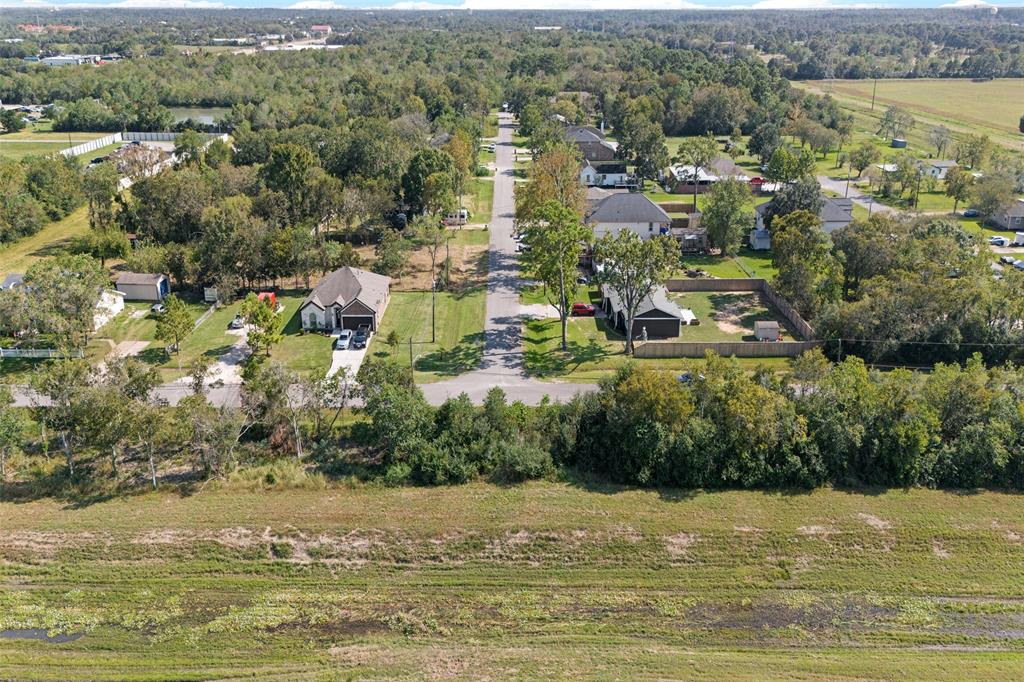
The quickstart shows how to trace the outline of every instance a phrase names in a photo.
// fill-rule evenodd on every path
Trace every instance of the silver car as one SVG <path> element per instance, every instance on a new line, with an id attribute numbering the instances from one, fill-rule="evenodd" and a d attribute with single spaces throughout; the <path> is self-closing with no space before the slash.
<path id="1" fill-rule="evenodd" d="M 335 342 L 334 346 L 336 350 L 346 350 L 350 348 L 350 345 L 353 335 L 352 331 L 347 329 L 341 331 Z"/>

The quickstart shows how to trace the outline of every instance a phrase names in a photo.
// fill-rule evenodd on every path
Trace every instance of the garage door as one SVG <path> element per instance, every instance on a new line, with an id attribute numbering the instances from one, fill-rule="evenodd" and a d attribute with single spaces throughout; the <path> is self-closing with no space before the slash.
<path id="1" fill-rule="evenodd" d="M 370 329 L 375 331 L 373 317 L 371 316 L 342 316 L 341 320 L 343 329 L 355 330 L 362 325 L 367 325 Z"/>

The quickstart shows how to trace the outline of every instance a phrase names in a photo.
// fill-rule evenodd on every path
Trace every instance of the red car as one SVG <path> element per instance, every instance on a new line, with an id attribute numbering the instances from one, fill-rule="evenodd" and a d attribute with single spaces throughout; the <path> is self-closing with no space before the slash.
<path id="1" fill-rule="evenodd" d="M 577 302 L 578 303 L 573 303 L 571 310 L 572 315 L 577 316 L 595 316 L 595 307 L 589 304 Z"/>

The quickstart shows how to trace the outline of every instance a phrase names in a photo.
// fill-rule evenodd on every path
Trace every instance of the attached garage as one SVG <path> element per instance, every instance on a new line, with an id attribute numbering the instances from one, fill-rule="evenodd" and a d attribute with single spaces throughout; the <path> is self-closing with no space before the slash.
<path id="1" fill-rule="evenodd" d="M 326 330 L 343 329 L 354 330 L 364 325 L 375 332 L 389 300 L 390 277 L 350 267 L 345 267 L 331 273 L 320 282 L 307 298 L 300 308 L 300 319 L 304 329 Z"/>

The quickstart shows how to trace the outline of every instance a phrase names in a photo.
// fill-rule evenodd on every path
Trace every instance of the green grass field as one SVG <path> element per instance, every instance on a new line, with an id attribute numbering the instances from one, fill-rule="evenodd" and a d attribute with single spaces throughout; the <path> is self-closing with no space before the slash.
<path id="1" fill-rule="evenodd" d="M 71 245 L 72 240 L 88 231 L 88 216 L 87 209 L 84 205 L 61 220 L 46 224 L 38 233 L 5 246 L 0 246 L 0 274 L 17 273 L 24 273 L 31 264 L 37 260 L 66 252 Z"/>
<path id="2" fill-rule="evenodd" d="M 633 490 L 576 479 L 508 487 L 480 484 L 443 488 L 334 487 L 260 491 L 261 482 L 213 484 L 194 494 L 150 493 L 87 504 L 46 500 L 0 503 L 0 630 L 42 629 L 79 638 L 61 644 L 0 637 L 0 678 L 24 680 L 202 680 L 251 677 L 282 679 L 497 679 L 892 680 L 1016 680 L 1024 666 L 1024 561 L 1024 498 L 994 493 L 959 494 L 928 490 L 786 492 L 782 493 Z"/>
<path id="3" fill-rule="evenodd" d="M 911 112 L 918 120 L 918 124 L 908 137 L 909 142 L 921 150 L 927 147 L 925 140 L 928 130 L 932 125 L 945 124 L 956 134 L 977 133 L 988 133 L 996 143 L 1019 150 L 1022 139 L 1017 127 L 1021 113 L 1020 104 L 1024 99 L 1024 79 L 998 79 L 982 82 L 975 82 L 965 79 L 909 79 L 879 80 L 874 111 L 870 110 L 873 80 L 852 80 L 793 82 L 794 87 L 822 94 L 829 93 L 844 107 L 854 112 L 858 125 L 865 128 L 877 128 L 877 121 L 888 105 L 895 104 Z"/>
<path id="4" fill-rule="evenodd" d="M 463 292 L 439 292 L 436 297 L 436 341 L 431 342 L 431 292 L 393 292 L 379 330 L 370 352 L 371 356 L 382 358 L 390 357 L 406 367 L 410 364 L 408 341 L 412 340 L 416 371 L 415 378 L 418 383 L 434 382 L 472 370 L 478 365 L 482 356 L 484 338 L 485 288 L 479 287 Z M 387 345 L 386 340 L 392 331 L 398 333 L 399 343 L 395 348 Z"/>
<path id="5" fill-rule="evenodd" d="M 74 145 L 101 137 L 109 133 L 66 133 L 42 132 L 35 130 L 27 129 L 20 132 L 0 135 L 0 158 L 7 158 L 19 160 L 27 156 L 52 154 Z M 90 158 L 108 153 L 121 145 L 110 145 L 86 155 Z"/>
<path id="6" fill-rule="evenodd" d="M 494 179 L 474 178 L 467 183 L 467 193 L 464 197 L 464 205 L 469 211 L 469 223 L 490 223 L 492 216 L 492 207 L 494 191 Z"/>

